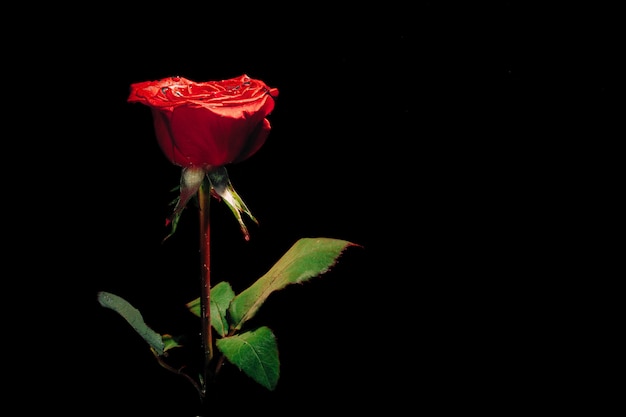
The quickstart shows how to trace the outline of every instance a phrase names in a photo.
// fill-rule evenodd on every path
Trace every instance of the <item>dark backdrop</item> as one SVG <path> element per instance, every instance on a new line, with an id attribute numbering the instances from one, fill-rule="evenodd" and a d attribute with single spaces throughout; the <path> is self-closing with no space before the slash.
<path id="1" fill-rule="evenodd" d="M 35 324 L 36 341 L 27 355 L 35 370 L 18 373 L 19 386 L 51 409 L 106 415 L 192 416 L 198 411 L 196 393 L 186 381 L 159 368 L 145 344 L 120 317 L 98 305 L 95 294 L 103 289 L 124 297 L 141 310 L 147 323 L 158 332 L 194 331 L 195 322 L 184 310 L 184 303 L 198 296 L 197 222 L 194 209 L 186 209 L 175 237 L 161 245 L 180 169 L 170 164 L 158 149 L 148 107 L 126 103 L 131 83 L 178 75 L 197 81 L 218 80 L 246 74 L 280 90 L 267 143 L 250 159 L 228 168 L 232 182 L 261 224 L 250 226 L 251 242 L 243 242 L 237 223 L 224 205 L 213 203 L 212 270 L 214 281 L 227 280 L 240 289 L 259 277 L 300 237 L 326 236 L 349 240 L 363 246 L 347 251 L 330 273 L 272 295 L 256 319 L 276 332 L 282 372 L 275 392 L 265 390 L 231 367 L 224 370 L 217 397 L 224 412 L 290 415 L 306 412 L 360 412 L 371 409 L 417 413 L 433 407 L 443 410 L 533 409 L 563 369 L 555 364 L 530 385 L 525 381 L 536 371 L 536 360 L 554 352 L 537 348 L 552 337 L 538 313 L 555 286 L 538 263 L 554 257 L 554 242 L 568 231 L 554 195 L 567 195 L 572 184 L 555 165 L 569 167 L 592 135 L 601 138 L 614 111 L 609 102 L 615 93 L 610 22 L 600 31 L 581 31 L 579 26 L 565 28 L 567 36 L 554 35 L 554 20 L 508 1 L 494 7 L 440 8 L 427 2 L 410 7 L 391 3 L 368 7 L 222 6 L 145 8 L 99 6 L 72 19 L 45 20 L 31 45 L 22 47 L 7 69 L 27 68 L 30 79 L 9 85 L 37 101 L 36 111 L 21 112 L 19 130 L 29 139 L 19 155 L 37 155 L 33 168 L 36 188 L 25 187 L 30 236 L 20 228 L 18 243 L 35 261 L 19 261 L 38 280 L 28 281 L 22 300 L 37 292 L 28 322 Z M 605 14 L 584 17 L 597 24 Z"/>

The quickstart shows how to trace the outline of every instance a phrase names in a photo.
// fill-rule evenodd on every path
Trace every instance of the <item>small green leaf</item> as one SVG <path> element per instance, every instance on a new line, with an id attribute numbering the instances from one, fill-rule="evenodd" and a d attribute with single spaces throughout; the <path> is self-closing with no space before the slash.
<path id="1" fill-rule="evenodd" d="M 195 299 L 186 303 L 186 306 L 191 313 L 198 317 L 201 317 L 201 304 L 200 299 L 199 297 Z"/>
<path id="2" fill-rule="evenodd" d="M 226 357 L 231 362 L 244 372 L 255 381 L 269 390 L 274 390 L 279 379 L 280 367 L 277 343 L 274 335 L 268 327 L 261 327 L 253 331 L 245 332 L 239 335 L 218 339 L 216 342 L 217 347 Z"/>
<path id="3" fill-rule="evenodd" d="M 211 288 L 210 297 L 210 310 L 212 327 L 218 332 L 220 336 L 224 336 L 228 333 L 229 327 L 227 319 L 227 310 L 230 303 L 235 296 L 235 294 L 228 282 L 222 281 Z M 197 298 L 185 304 L 190 311 L 190 312 L 199 317 L 201 316 L 201 307 L 200 298 Z"/>
<path id="4" fill-rule="evenodd" d="M 303 282 L 326 272 L 336 263 L 338 258 L 347 247 L 359 245 L 343 240 L 328 238 L 302 238 L 295 243 L 269 271 L 249 287 L 234 298 L 231 303 L 229 309 L 230 316 L 235 329 L 239 330 L 245 322 L 254 316 L 260 307 L 271 293 L 281 289 L 290 284 Z"/>
<path id="5" fill-rule="evenodd" d="M 146 325 L 140 312 L 123 298 L 111 293 L 102 291 L 97 294 L 98 302 L 104 307 L 114 310 L 124 318 L 135 330 L 151 347 L 159 356 L 163 355 L 165 348 L 165 344 L 161 335 L 155 332 Z"/>
<path id="6" fill-rule="evenodd" d="M 167 351 L 173 348 L 179 347 L 183 347 L 182 346 L 179 342 L 179 338 L 172 336 L 168 334 L 162 334 L 162 339 L 164 343 L 164 351 Z"/>

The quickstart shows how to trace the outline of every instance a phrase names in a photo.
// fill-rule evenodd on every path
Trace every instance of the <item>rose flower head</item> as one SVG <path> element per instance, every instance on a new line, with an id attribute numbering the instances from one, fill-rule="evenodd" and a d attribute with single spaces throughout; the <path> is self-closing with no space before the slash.
<path id="1" fill-rule="evenodd" d="M 225 169 L 226 165 L 243 161 L 257 152 L 265 142 L 272 127 L 266 117 L 273 111 L 278 89 L 268 87 L 264 82 L 251 78 L 245 74 L 235 78 L 219 81 L 197 82 L 181 77 L 170 77 L 155 81 L 149 81 L 132 84 L 128 102 L 139 102 L 151 108 L 158 144 L 169 161 L 183 168 L 180 185 L 180 195 L 173 214 L 166 223 L 175 222 L 190 198 L 197 192 L 205 177 L 217 179 L 220 183 L 212 187 L 213 193 L 224 200 L 239 213 L 243 211 L 251 215 L 230 184 Z M 239 206 L 230 205 L 234 200 Z"/>
<path id="2" fill-rule="evenodd" d="M 166 156 L 172 163 L 182 167 L 194 166 L 210 169 L 242 161 L 256 153 L 265 142 L 270 132 L 270 123 L 266 118 L 274 108 L 274 99 L 278 94 L 278 89 L 269 87 L 261 81 L 244 76 L 221 81 L 195 82 L 181 77 L 171 77 L 156 81 L 149 81 L 132 84 L 128 102 L 139 102 L 151 107 L 156 135 L 159 144 Z"/>

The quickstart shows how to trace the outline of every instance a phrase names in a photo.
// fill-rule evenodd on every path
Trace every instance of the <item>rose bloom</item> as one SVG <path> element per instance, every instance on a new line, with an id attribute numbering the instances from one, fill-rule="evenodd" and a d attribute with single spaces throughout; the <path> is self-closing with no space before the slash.
<path id="1" fill-rule="evenodd" d="M 235 78 L 219 81 L 196 82 L 180 77 L 171 77 L 156 81 L 149 81 L 131 84 L 131 92 L 127 102 L 138 102 L 151 107 L 156 135 L 160 147 L 166 156 L 173 164 L 183 167 L 194 167 L 209 171 L 228 164 L 243 161 L 257 152 L 265 142 L 269 134 L 271 127 L 267 117 L 275 107 L 274 99 L 278 94 L 278 89 L 269 87 L 261 81 L 243 75 Z"/>

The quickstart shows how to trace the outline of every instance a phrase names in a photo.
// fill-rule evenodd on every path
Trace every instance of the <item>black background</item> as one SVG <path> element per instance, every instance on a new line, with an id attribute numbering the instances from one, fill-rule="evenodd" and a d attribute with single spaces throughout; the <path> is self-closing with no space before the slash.
<path id="1" fill-rule="evenodd" d="M 261 276 L 298 238 L 322 236 L 345 239 L 363 246 L 349 249 L 330 273 L 272 295 L 255 319 L 277 334 L 282 373 L 276 390 L 271 393 L 228 366 L 216 390 L 215 408 L 224 415 L 313 413 L 414 410 L 529 410 L 545 399 L 563 398 L 552 387 L 576 373 L 563 364 L 562 352 L 550 345 L 568 326 L 556 318 L 546 319 L 554 293 L 563 294 L 557 267 L 566 263 L 559 241 L 577 237 L 570 229 L 573 190 L 594 188 L 588 176 L 599 154 L 597 145 L 611 136 L 612 102 L 617 92 L 613 27 L 608 10 L 576 10 L 576 19 L 507 2 L 487 7 L 439 7 L 427 2 L 410 6 L 387 4 L 366 7 L 206 5 L 202 7 L 97 7 L 69 18 L 42 21 L 31 44 L 20 46 L 8 69 L 23 69 L 29 79 L 9 83 L 27 103 L 19 108 L 17 129 L 27 139 L 15 162 L 36 178 L 16 174 L 28 223 L 20 223 L 14 246 L 29 254 L 18 263 L 30 273 L 19 299 L 28 302 L 27 355 L 33 371 L 17 371 L 13 385 L 51 410 L 107 415 L 192 416 L 199 412 L 197 395 L 188 382 L 159 368 L 143 340 L 115 313 L 99 306 L 95 295 L 102 290 L 119 294 L 141 310 L 147 323 L 158 332 L 194 331 L 195 321 L 183 308 L 199 292 L 196 211 L 186 209 L 175 237 L 161 244 L 181 170 L 169 163 L 158 148 L 148 107 L 126 103 L 130 84 L 177 75 L 197 81 L 219 80 L 246 74 L 280 90 L 267 143 L 250 159 L 228 168 L 232 182 L 261 224 L 250 226 L 251 242 L 244 242 L 235 219 L 223 204 L 212 204 L 212 273 L 215 281 L 228 280 L 239 291 Z M 19 345 L 11 344 L 12 355 L 24 353 Z M 550 366 L 536 366 L 549 357 Z"/>

